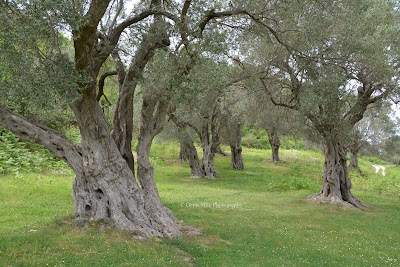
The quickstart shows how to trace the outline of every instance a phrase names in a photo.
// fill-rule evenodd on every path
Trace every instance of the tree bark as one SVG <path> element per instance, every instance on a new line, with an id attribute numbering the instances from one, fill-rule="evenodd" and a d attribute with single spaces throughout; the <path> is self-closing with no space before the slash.
<path id="1" fill-rule="evenodd" d="M 200 138 L 201 140 L 201 144 L 203 152 L 202 164 L 202 168 L 203 174 L 206 178 L 212 179 L 216 179 L 216 170 L 214 164 L 215 152 L 213 148 L 214 148 L 210 142 L 210 138 L 209 127 L 208 119 L 204 119 L 207 120 L 203 122 Z"/>
<path id="2" fill-rule="evenodd" d="M 180 159 L 183 160 L 188 160 L 191 171 L 191 175 L 190 178 L 201 178 L 203 175 L 201 166 L 200 166 L 198 154 L 195 146 L 194 145 L 192 140 L 186 130 L 184 130 L 180 132 L 180 144 L 181 148 Z M 184 156 L 183 158 L 182 151 L 184 151 Z"/>
<path id="3" fill-rule="evenodd" d="M 114 117 L 114 123 L 112 135 L 122 155 L 134 174 L 134 159 L 131 145 L 133 137 L 133 99 L 138 82 L 147 64 L 154 56 L 156 49 L 164 48 L 170 45 L 169 35 L 165 32 L 164 27 L 165 22 L 156 17 L 155 21 L 151 26 L 149 34 L 146 35 L 140 44 L 127 72 L 125 72 L 122 61 L 116 51 L 113 52 L 114 61 L 117 67 L 117 71 L 119 78 L 119 86 L 120 84 L 119 96 Z M 153 0 L 151 4 L 161 8 L 161 1 L 157 0 Z"/>
<path id="4" fill-rule="evenodd" d="M 229 127 L 229 131 L 231 136 L 230 138 L 231 158 L 231 164 L 234 169 L 239 170 L 244 170 L 244 166 L 242 154 L 241 139 L 241 124 L 239 123 L 235 123 L 235 125 L 231 125 L 231 127 Z"/>
<path id="5" fill-rule="evenodd" d="M 352 168 L 361 173 L 361 169 L 359 168 L 358 159 L 358 154 L 361 148 L 360 142 L 356 139 L 352 139 L 350 145 L 349 144 L 350 160 L 350 168 Z"/>
<path id="6" fill-rule="evenodd" d="M 181 162 L 183 162 L 189 160 L 190 156 L 190 149 L 183 139 L 183 137 L 179 137 L 180 149 L 179 154 L 179 158 Z M 179 133 L 179 135 L 182 135 L 182 133 Z"/>
<path id="7" fill-rule="evenodd" d="M 350 167 L 358 171 L 359 173 L 360 171 L 360 170 L 358 162 L 358 151 L 357 151 L 350 149 Z"/>
<path id="8" fill-rule="evenodd" d="M 152 142 L 155 136 L 160 133 L 165 124 L 168 107 L 168 101 L 157 100 L 150 94 L 144 96 L 141 114 L 141 123 L 137 146 L 138 162 L 138 167 L 137 174 L 144 193 L 145 206 L 149 212 L 150 219 L 156 219 L 157 228 L 162 229 L 172 235 L 176 235 L 180 232 L 178 223 L 171 211 L 162 205 L 157 188 L 156 187 L 154 177 L 154 169 L 150 162 L 150 151 Z"/>
<path id="9" fill-rule="evenodd" d="M 317 195 L 311 196 L 311 198 L 319 201 L 320 202 L 335 204 L 343 204 L 359 208 L 366 208 L 350 191 L 352 186 L 348 173 L 346 158 L 346 153 L 343 145 L 337 140 L 329 138 L 325 138 L 325 157 L 323 181 L 323 186 L 321 192 Z"/>
<path id="10" fill-rule="evenodd" d="M 199 159 L 196 147 L 194 146 L 193 141 L 186 129 L 187 127 L 185 123 L 181 121 L 171 112 L 170 118 L 174 123 L 177 128 L 179 133 L 178 133 L 180 145 L 180 154 L 179 156 L 181 161 L 186 161 L 188 159 L 191 170 L 191 178 L 202 178 L 203 174 L 201 166 L 199 162 Z"/>
<path id="11" fill-rule="evenodd" d="M 158 210 L 165 210 L 158 198 L 156 199 L 150 197 L 150 193 L 157 192 L 155 182 L 141 178 L 142 190 L 138 185 L 132 172 L 128 165 L 121 155 L 118 148 L 108 130 L 108 126 L 102 112 L 95 99 L 84 99 L 74 103 L 73 108 L 81 132 L 83 157 L 83 173 L 76 176 L 73 186 L 73 193 L 75 204 L 74 213 L 76 217 L 92 220 L 103 220 L 110 221 L 115 227 L 134 231 L 139 235 L 145 237 L 155 236 L 160 237 L 169 237 L 179 234 L 179 228 L 177 222 L 173 220 L 166 220 L 166 213 L 157 213 Z M 173 214 L 169 214 L 168 218 L 173 218 Z"/>
<path id="12" fill-rule="evenodd" d="M 279 162 L 280 160 L 279 156 L 280 140 L 278 134 L 278 130 L 277 132 L 276 128 L 273 127 L 269 129 L 266 129 L 268 135 L 268 139 L 271 146 L 272 154 L 272 161 L 275 162 Z"/>
<path id="13" fill-rule="evenodd" d="M 0 125 L 1 125 L 12 132 L 21 139 L 26 141 L 38 143 L 44 146 L 56 157 L 61 159 L 66 162 L 73 171 L 80 174 L 83 172 L 82 159 L 82 148 L 77 144 L 75 144 L 54 130 L 38 123 L 29 121 L 22 117 L 1 106 L 0 107 Z"/>

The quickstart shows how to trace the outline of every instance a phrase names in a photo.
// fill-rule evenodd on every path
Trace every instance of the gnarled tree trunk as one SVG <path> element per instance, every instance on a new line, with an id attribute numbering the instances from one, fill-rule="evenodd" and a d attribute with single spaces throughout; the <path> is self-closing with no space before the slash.
<path id="1" fill-rule="evenodd" d="M 354 139 L 352 139 L 350 145 L 349 144 L 350 160 L 350 168 L 352 168 L 361 173 L 361 169 L 359 168 L 358 159 L 358 154 L 361 148 L 360 142 L 358 140 Z"/>
<path id="2" fill-rule="evenodd" d="M 77 174 L 73 187 L 73 193 L 75 204 L 74 214 L 78 217 L 97 220 L 109 220 L 115 227 L 134 231 L 138 234 L 145 237 L 155 236 L 162 237 L 169 237 L 179 234 L 179 227 L 173 216 L 161 204 L 154 181 L 143 177 L 148 177 L 143 174 L 140 179 L 142 190 L 138 185 L 130 168 L 120 153 L 113 139 L 108 131 L 107 123 L 97 102 L 86 99 L 74 104 L 73 109 L 77 118 L 82 137 L 83 165 L 83 174 Z M 146 153 L 142 152 L 145 159 Z M 143 162 L 141 166 L 147 166 Z"/>
<path id="3" fill-rule="evenodd" d="M 195 146 L 194 145 L 192 140 L 186 131 L 187 130 L 183 130 L 180 134 L 180 141 L 181 151 L 185 151 L 185 159 L 183 159 L 182 155 L 180 152 L 180 159 L 182 160 L 188 160 L 189 162 L 190 167 L 191 171 L 191 178 L 201 178 L 203 175 L 202 170 L 200 165 L 197 151 Z"/>
<path id="4" fill-rule="evenodd" d="M 229 126 L 230 138 L 231 158 L 231 164 L 234 169 L 239 170 L 243 170 L 244 166 L 242 154 L 241 139 L 241 124 L 239 123 L 235 123 Z"/>
<path id="5" fill-rule="evenodd" d="M 177 221 L 170 210 L 163 206 L 160 200 L 159 194 L 155 184 L 154 175 L 154 169 L 150 162 L 150 151 L 152 142 L 155 136 L 161 131 L 165 124 L 168 106 L 168 102 L 159 101 L 150 95 L 145 95 L 143 101 L 141 115 L 141 122 L 140 131 L 138 139 L 137 151 L 138 157 L 138 164 L 137 175 L 141 185 L 144 196 L 144 205 L 149 213 L 149 217 L 154 220 L 153 224 L 156 224 L 156 229 L 160 229 L 160 231 L 169 233 L 169 235 L 175 235 L 179 233 L 179 226 Z"/>
<path id="6" fill-rule="evenodd" d="M 199 162 L 199 159 L 196 147 L 194 146 L 193 141 L 186 129 L 186 124 L 178 119 L 173 113 L 170 113 L 170 119 L 173 121 L 177 128 L 179 133 L 178 134 L 180 145 L 180 154 L 179 156 L 182 162 L 188 159 L 191 170 L 191 178 L 202 178 L 203 174 L 201 166 Z"/>
<path id="7" fill-rule="evenodd" d="M 357 151 L 350 149 L 350 167 L 360 172 L 360 170 L 358 162 L 358 151 Z"/>
<path id="8" fill-rule="evenodd" d="M 363 208 L 365 207 L 351 192 L 352 185 L 349 177 L 346 159 L 346 153 L 343 145 L 337 140 L 329 138 L 326 138 L 325 143 L 325 157 L 323 181 L 323 186 L 320 194 L 311 196 L 311 198 L 319 201 L 334 204 L 341 204 L 350 205 L 359 208 Z"/>
<path id="9" fill-rule="evenodd" d="M 156 49 L 164 48 L 170 45 L 169 35 L 163 30 L 164 22 L 156 16 L 155 21 L 152 25 L 149 32 L 140 44 L 130 65 L 128 71 L 125 71 L 122 61 L 117 51 L 114 51 L 112 55 L 116 66 L 119 79 L 119 96 L 115 111 L 112 135 L 117 145 L 122 156 L 126 160 L 132 171 L 134 174 L 134 160 L 131 145 L 133 137 L 133 98 L 135 93 L 135 89 L 146 65 L 154 56 Z M 160 7 L 162 3 L 158 0 L 153 0 L 153 5 Z"/>
<path id="10" fill-rule="evenodd" d="M 207 178 L 211 179 L 215 179 L 216 177 L 216 170 L 214 164 L 215 151 L 213 151 L 213 147 L 210 141 L 209 126 L 208 120 L 203 123 L 203 124 L 200 137 L 201 141 L 202 151 L 203 149 L 202 167 L 203 175 Z"/>
<path id="11" fill-rule="evenodd" d="M 266 130 L 268 134 L 268 139 L 271 146 L 272 154 L 272 161 L 275 162 L 279 162 L 280 160 L 279 156 L 280 140 L 278 134 L 278 130 L 277 132 L 276 128 L 272 127 L 272 128 Z"/>

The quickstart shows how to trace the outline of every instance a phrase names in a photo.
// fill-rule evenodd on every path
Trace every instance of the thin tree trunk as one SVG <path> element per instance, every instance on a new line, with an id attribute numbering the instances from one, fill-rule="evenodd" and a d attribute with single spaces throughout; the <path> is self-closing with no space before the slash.
<path id="1" fill-rule="evenodd" d="M 170 210 L 162 205 L 157 188 L 156 187 L 154 177 L 154 169 L 150 162 L 150 151 L 152 142 L 154 138 L 163 128 L 165 124 L 168 106 L 168 101 L 157 100 L 150 94 L 144 96 L 143 101 L 141 115 L 141 122 L 140 131 L 138 139 L 137 151 L 138 157 L 138 166 L 137 175 L 143 190 L 144 194 L 145 205 L 150 213 L 150 217 L 156 219 L 157 228 L 164 229 L 170 233 L 170 235 L 175 235 L 179 233 L 179 226 L 176 219 Z"/>
<path id="2" fill-rule="evenodd" d="M 353 140 L 352 138 L 350 145 L 349 144 L 350 160 L 350 168 L 352 168 L 361 173 L 361 169 L 359 168 L 358 159 L 358 154 L 361 148 L 361 146 L 357 139 L 355 137 Z"/>
<path id="3" fill-rule="evenodd" d="M 350 150 L 350 167 L 360 172 L 360 170 L 358 162 L 358 152 L 351 149 Z"/>
<path id="4" fill-rule="evenodd" d="M 133 157 L 131 145 L 133 137 L 133 99 L 138 81 L 142 74 L 146 65 L 154 56 L 156 49 L 168 47 L 170 43 L 168 34 L 159 29 L 163 29 L 164 21 L 160 20 L 156 15 L 155 23 L 151 26 L 149 34 L 142 41 L 135 55 L 127 72 L 125 72 L 122 61 L 116 51 L 113 52 L 114 63 L 116 64 L 120 87 L 118 100 L 114 117 L 114 123 L 112 135 L 118 147 L 121 154 L 127 162 L 134 174 L 134 157 Z M 159 7 L 161 6 L 161 1 L 157 0 L 153 0 L 153 4 Z"/>
<path id="5" fill-rule="evenodd" d="M 235 145 L 230 145 L 231 149 L 231 164 L 234 169 L 239 170 L 244 170 L 244 166 L 242 154 L 242 148 L 239 144 L 239 146 Z"/>
<path id="6" fill-rule="evenodd" d="M 231 164 L 234 169 L 239 170 L 244 170 L 244 166 L 242 154 L 241 139 L 241 124 L 239 123 L 235 123 L 235 124 L 228 128 L 231 136 L 230 138 L 231 158 Z"/>
<path id="7" fill-rule="evenodd" d="M 327 138 L 325 141 L 326 148 L 325 153 L 325 159 L 323 181 L 323 186 L 320 194 L 311 196 L 311 198 L 319 201 L 334 204 L 341 204 L 350 205 L 358 208 L 362 208 L 366 207 L 351 193 L 351 183 L 348 172 L 346 160 L 346 153 L 343 145 L 342 145 L 336 140 Z"/>
<path id="8" fill-rule="evenodd" d="M 203 152 L 202 165 L 203 175 L 207 178 L 211 179 L 215 179 L 216 177 L 216 170 L 214 165 L 214 161 L 215 153 L 213 150 L 212 144 L 210 144 L 210 140 L 209 127 L 208 121 L 207 121 L 203 123 L 200 139 L 201 137 L 201 143 Z"/>
<path id="9" fill-rule="evenodd" d="M 266 129 L 266 130 L 268 134 L 268 139 L 271 146 L 272 154 L 272 161 L 275 162 L 279 162 L 280 160 L 279 156 L 280 140 L 276 128 L 272 127 L 271 129 Z"/>
<path id="10" fill-rule="evenodd" d="M 211 140 L 212 148 L 214 155 L 219 154 L 223 156 L 227 156 L 228 155 L 222 151 L 221 147 L 222 139 L 220 135 L 220 127 L 221 129 L 220 120 L 221 114 L 218 108 L 218 106 L 216 106 L 213 113 L 211 120 Z"/>
<path id="11" fill-rule="evenodd" d="M 188 160 L 191 171 L 191 178 L 201 178 L 203 175 L 202 170 L 200 165 L 197 151 L 195 146 L 194 145 L 192 140 L 186 131 L 184 129 L 184 131 L 180 133 L 180 138 L 181 152 L 185 150 L 185 160 Z M 181 155 L 181 160 L 183 160 L 183 158 Z"/>
<path id="12" fill-rule="evenodd" d="M 180 156 L 181 161 L 189 160 L 189 164 L 191 169 L 191 178 L 199 178 L 203 177 L 203 174 L 198 155 L 196 148 L 193 143 L 192 139 L 189 135 L 186 128 L 187 126 L 183 122 L 178 120 L 176 116 L 172 112 L 170 115 L 170 119 L 173 121 L 177 128 L 179 133 L 178 133 L 180 144 L 180 153 L 179 158 Z"/>

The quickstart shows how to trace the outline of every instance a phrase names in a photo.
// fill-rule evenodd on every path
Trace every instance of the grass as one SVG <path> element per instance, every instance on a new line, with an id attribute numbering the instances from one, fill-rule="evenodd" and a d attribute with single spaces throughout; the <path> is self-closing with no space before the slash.
<path id="1" fill-rule="evenodd" d="M 102 230 L 95 226 L 82 229 L 73 224 L 68 218 L 73 208 L 71 193 L 72 175 L 23 173 L 18 176 L 0 176 L 0 260 L 1 266 L 400 266 L 400 227 L 397 222 L 400 217 L 399 197 L 400 191 L 400 167 L 388 166 L 386 177 L 375 173 L 367 159 L 360 159 L 360 165 L 364 172 L 363 176 L 352 171 L 354 193 L 372 209 L 365 212 L 346 208 L 309 204 L 304 200 L 306 196 L 318 191 L 320 187 L 323 159 L 319 152 L 287 150 L 281 153 L 282 162 L 274 165 L 269 158 L 270 151 L 245 149 L 244 154 L 246 170 L 238 172 L 230 169 L 230 157 L 216 157 L 216 164 L 219 178 L 215 180 L 187 179 L 190 172 L 186 163 L 177 162 L 178 146 L 166 144 L 156 144 L 153 149 L 152 161 L 156 166 L 156 180 L 163 201 L 183 223 L 202 229 L 202 236 L 183 236 L 170 240 L 155 240 L 140 241 L 132 239 L 129 232 Z"/>

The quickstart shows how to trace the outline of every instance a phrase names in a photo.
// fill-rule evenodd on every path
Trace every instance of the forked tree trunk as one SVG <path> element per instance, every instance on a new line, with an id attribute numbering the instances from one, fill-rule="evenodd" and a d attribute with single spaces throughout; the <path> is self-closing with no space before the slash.
<path id="1" fill-rule="evenodd" d="M 279 162 L 280 160 L 279 156 L 280 140 L 276 128 L 272 127 L 271 129 L 266 129 L 266 130 L 268 134 L 268 139 L 271 146 L 272 154 L 272 161 L 275 162 Z"/>
<path id="2" fill-rule="evenodd" d="M 230 125 L 229 130 L 230 134 L 230 138 L 231 158 L 231 164 L 234 169 L 239 170 L 244 170 L 244 166 L 242 154 L 241 139 L 241 124 L 239 123 L 235 123 L 234 125 Z"/>
<path id="3" fill-rule="evenodd" d="M 152 174 L 152 168 L 148 168 L 146 160 L 146 149 L 142 150 L 140 178 L 142 189 L 138 185 L 132 172 L 128 165 L 121 155 L 113 139 L 109 133 L 106 121 L 97 102 L 88 100 L 84 103 L 75 103 L 73 109 L 77 118 L 82 138 L 83 164 L 83 174 L 77 174 L 73 187 L 73 193 L 75 204 L 74 215 L 88 219 L 109 221 L 118 228 L 135 231 L 139 235 L 145 237 L 155 236 L 160 237 L 170 237 L 179 234 L 179 226 L 172 214 L 161 204 L 154 181 L 149 178 Z M 142 142 L 144 147 L 148 147 L 147 138 Z"/>
<path id="4" fill-rule="evenodd" d="M 78 27 L 73 27 L 75 59 L 75 72 L 79 78 L 77 82 L 80 98 L 71 104 L 81 135 L 81 146 L 76 145 L 52 130 L 30 122 L 0 107 L 0 122 L 23 139 L 40 143 L 44 145 L 56 156 L 62 159 L 72 168 L 76 175 L 73 185 L 74 209 L 74 215 L 85 220 L 101 220 L 109 223 L 117 228 L 130 230 L 143 237 L 169 237 L 179 234 L 179 225 L 168 209 L 164 208 L 160 201 L 153 177 L 153 170 L 148 160 L 148 153 L 154 132 L 143 132 L 139 150 L 142 155 L 139 160 L 138 175 L 142 188 L 140 188 L 134 176 L 133 167 L 123 156 L 125 150 L 131 152 L 129 138 L 130 126 L 125 124 L 131 118 L 130 101 L 133 94 L 129 84 L 119 97 L 121 110 L 120 115 L 121 123 L 116 123 L 127 141 L 118 142 L 118 138 L 113 139 L 109 131 L 105 117 L 97 101 L 96 92 L 96 80 L 102 66 L 116 46 L 120 35 L 125 27 L 123 23 L 109 31 L 109 36 L 99 38 L 97 28 L 109 5 L 109 0 L 91 2 L 87 12 Z M 165 47 L 170 42 L 157 22 L 163 22 L 159 15 L 155 15 L 153 28 L 158 38 L 148 40 L 152 44 L 144 50 L 145 54 L 136 56 L 145 59 L 151 55 L 152 47 Z M 152 0 L 151 5 L 159 10 L 161 6 L 161 0 Z M 145 124 L 148 129 L 160 129 L 157 125 Z M 148 62 L 144 59 L 140 64 Z"/>
<path id="5" fill-rule="evenodd" d="M 133 137 L 133 100 L 135 89 L 147 63 L 152 59 L 157 49 L 168 47 L 170 43 L 169 37 L 167 33 L 163 31 L 164 22 L 156 16 L 155 20 L 150 29 L 150 33 L 143 39 L 138 48 L 127 71 L 125 71 L 122 61 L 117 51 L 114 51 L 112 55 L 116 66 L 119 79 L 119 96 L 115 111 L 112 135 L 118 147 L 121 154 L 128 164 L 134 174 L 134 157 L 133 157 L 131 145 Z M 157 6 L 161 7 L 161 1 L 157 0 L 153 0 L 153 3 Z"/>
<path id="6" fill-rule="evenodd" d="M 336 140 L 327 139 L 325 142 L 326 147 L 325 152 L 325 157 L 323 181 L 323 186 L 320 194 L 312 196 L 310 197 L 321 202 L 335 204 L 344 204 L 359 208 L 363 208 L 365 207 L 351 192 L 351 187 L 352 187 L 348 172 L 346 158 L 346 153 L 343 145 L 342 145 Z"/>

